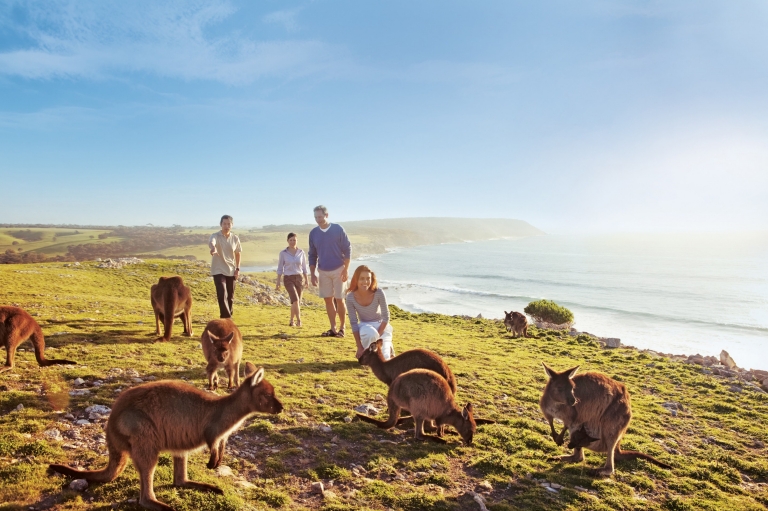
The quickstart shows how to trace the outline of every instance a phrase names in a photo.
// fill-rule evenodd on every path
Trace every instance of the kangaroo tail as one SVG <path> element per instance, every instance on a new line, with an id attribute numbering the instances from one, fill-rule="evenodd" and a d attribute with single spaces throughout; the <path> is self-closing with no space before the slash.
<path id="1" fill-rule="evenodd" d="M 44 367 L 53 365 L 68 364 L 77 364 L 77 362 L 67 360 L 45 359 L 44 352 L 45 345 L 43 333 L 39 326 L 38 326 L 31 336 L 30 339 L 33 345 L 36 359 L 40 367 Z"/>
<path id="2" fill-rule="evenodd" d="M 112 481 L 120 475 L 126 466 L 128 457 L 127 453 L 121 453 L 117 454 L 110 454 L 108 465 L 104 469 L 87 471 L 76 469 L 66 465 L 56 464 L 49 465 L 49 472 L 55 472 L 64 475 L 84 479 L 91 482 L 108 482 Z"/>
<path id="3" fill-rule="evenodd" d="M 658 460 L 652 456 L 636 451 L 628 451 L 616 449 L 614 453 L 614 460 L 622 460 L 643 459 L 652 463 L 660 467 L 671 470 L 672 466 Z"/>
<path id="4" fill-rule="evenodd" d="M 174 319 L 176 297 L 175 292 L 167 289 L 164 295 L 163 312 L 163 322 L 164 328 L 163 337 L 165 341 L 170 340 L 171 336 Z"/>

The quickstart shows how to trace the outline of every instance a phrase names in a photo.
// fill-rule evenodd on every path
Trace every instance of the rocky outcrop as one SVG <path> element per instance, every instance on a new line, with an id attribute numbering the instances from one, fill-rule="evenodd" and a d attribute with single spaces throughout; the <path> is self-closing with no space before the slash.
<path id="1" fill-rule="evenodd" d="M 98 264 L 95 266 L 98 268 L 107 268 L 118 269 L 122 268 L 127 265 L 143 263 L 144 261 L 135 257 L 124 257 L 126 258 L 106 259 L 102 261 L 99 257 L 97 260 Z"/>
<path id="2" fill-rule="evenodd" d="M 251 294 L 247 298 L 252 304 L 273 305 L 285 305 L 290 306 L 290 300 L 286 293 L 275 291 L 274 286 L 263 283 L 246 275 L 242 275 L 238 278 L 238 282 L 245 288 L 249 290 Z"/>

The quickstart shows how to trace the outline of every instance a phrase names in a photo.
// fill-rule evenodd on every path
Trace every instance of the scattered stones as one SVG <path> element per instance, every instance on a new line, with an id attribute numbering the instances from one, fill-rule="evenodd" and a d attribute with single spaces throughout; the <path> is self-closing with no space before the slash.
<path id="1" fill-rule="evenodd" d="M 621 340 L 618 338 L 607 338 L 603 341 L 605 341 L 605 346 L 608 348 L 617 348 L 621 347 Z"/>
<path id="2" fill-rule="evenodd" d="M 43 435 L 46 439 L 54 441 L 61 441 L 62 437 L 61 433 L 58 429 L 54 428 L 44 431 Z"/>
<path id="3" fill-rule="evenodd" d="M 379 413 L 379 409 L 368 403 L 364 403 L 354 408 L 355 411 L 362 414 L 374 416 Z"/>
<path id="4" fill-rule="evenodd" d="M 113 259 L 109 258 L 100 262 L 100 263 L 95 266 L 98 268 L 105 268 L 120 269 L 127 265 L 143 263 L 144 261 L 135 257 L 127 257 L 123 258 L 119 258 Z"/>
<path id="5" fill-rule="evenodd" d="M 477 490 L 480 491 L 484 491 L 488 492 L 493 491 L 493 487 L 491 483 L 487 480 L 484 480 L 477 484 Z"/>
<path id="6" fill-rule="evenodd" d="M 111 413 L 111 409 L 108 407 L 104 405 L 93 405 L 91 406 L 90 406 L 85 409 L 85 413 L 95 413 L 103 415 L 107 415 Z"/>
<path id="7" fill-rule="evenodd" d="M 229 466 L 225 465 L 220 465 L 216 470 L 216 472 L 217 476 L 222 477 L 232 477 L 234 474 L 232 470 Z"/>
<path id="8" fill-rule="evenodd" d="M 88 483 L 85 479 L 75 479 L 69 484 L 69 488 L 75 491 L 79 491 L 79 492 L 83 491 L 88 488 L 89 484 Z"/>
<path id="9" fill-rule="evenodd" d="M 69 395 L 72 396 L 81 396 L 90 394 L 90 391 L 87 389 L 74 389 L 76 390 L 69 391 Z"/>
<path id="10" fill-rule="evenodd" d="M 743 391 L 742 387 L 741 387 L 737 385 L 731 385 L 728 390 L 731 392 L 740 393 Z"/>
<path id="11" fill-rule="evenodd" d="M 323 494 L 324 492 L 324 486 L 322 482 L 316 481 L 318 482 L 312 482 L 311 485 L 311 492 L 317 494 Z"/>
<path id="12" fill-rule="evenodd" d="M 476 503 L 480 506 L 480 510 L 483 511 L 489 511 L 486 505 L 486 503 L 485 498 L 481 495 L 472 491 L 470 491 L 466 494 L 471 496 Z"/>

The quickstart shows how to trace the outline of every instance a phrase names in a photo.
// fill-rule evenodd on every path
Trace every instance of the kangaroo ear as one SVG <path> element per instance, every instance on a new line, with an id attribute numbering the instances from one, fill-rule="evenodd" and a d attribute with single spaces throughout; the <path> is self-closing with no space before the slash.
<path id="1" fill-rule="evenodd" d="M 264 375 L 264 371 L 263 367 L 258 369 L 252 378 L 251 385 L 252 387 L 258 385 L 263 379 Z"/>
<path id="2" fill-rule="evenodd" d="M 234 336 L 234 332 L 232 332 L 226 336 L 222 339 L 222 342 L 230 343 L 232 340 Z"/>
<path id="3" fill-rule="evenodd" d="M 464 408 L 462 411 L 462 416 L 465 420 L 469 418 L 469 415 L 473 413 L 473 405 L 469 402 Z"/>
<path id="4" fill-rule="evenodd" d="M 376 342 L 377 349 L 381 349 L 383 345 L 383 339 L 378 339 Z"/>
<path id="5" fill-rule="evenodd" d="M 565 372 L 568 374 L 568 378 L 571 379 L 573 378 L 580 366 L 576 366 Z"/>
<path id="6" fill-rule="evenodd" d="M 246 378 L 248 378 L 257 371 L 257 370 L 256 366 L 252 363 L 250 362 L 246 362 L 245 371 Z"/>
<path id="7" fill-rule="evenodd" d="M 202 335 L 203 339 L 202 338 L 203 341 L 207 338 L 210 343 L 213 344 L 215 343 L 214 339 L 217 339 L 207 330 L 205 330 Z"/>
<path id="8" fill-rule="evenodd" d="M 542 361 L 542 364 L 549 379 L 554 378 L 557 374 L 554 370 L 549 367 L 544 363 Z"/>

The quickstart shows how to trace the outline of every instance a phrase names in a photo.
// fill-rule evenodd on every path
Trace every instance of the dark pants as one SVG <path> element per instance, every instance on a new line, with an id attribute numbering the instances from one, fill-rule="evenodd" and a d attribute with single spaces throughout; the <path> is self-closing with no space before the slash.
<path id="1" fill-rule="evenodd" d="M 233 303 L 235 283 L 235 276 L 227 276 L 220 274 L 213 275 L 220 312 L 220 318 L 231 318 L 233 310 Z"/>

